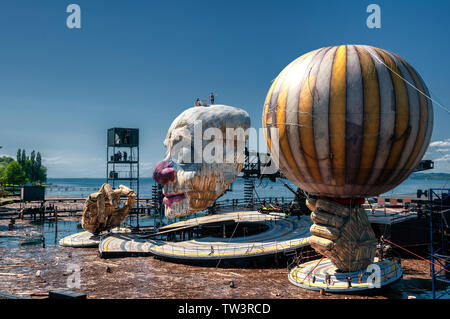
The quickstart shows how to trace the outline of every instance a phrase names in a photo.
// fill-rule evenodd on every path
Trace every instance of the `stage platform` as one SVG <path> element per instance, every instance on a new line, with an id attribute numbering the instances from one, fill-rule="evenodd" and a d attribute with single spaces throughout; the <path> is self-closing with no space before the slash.
<path id="1" fill-rule="evenodd" d="M 223 223 L 233 221 L 237 223 L 259 223 L 267 226 L 267 230 L 257 234 L 243 237 L 222 238 L 216 237 L 206 237 L 180 241 L 165 241 L 137 234 L 115 234 L 103 239 L 99 245 L 100 257 L 119 257 L 143 255 L 152 255 L 164 258 L 181 261 L 210 261 L 224 259 L 239 259 L 290 252 L 308 245 L 309 230 L 312 223 L 309 216 L 293 217 L 286 217 L 282 214 L 263 214 L 256 211 L 248 211 L 246 212 L 237 212 L 200 217 L 168 225 L 160 228 L 160 232 L 167 231 L 171 229 L 184 229 L 212 224 Z"/>
<path id="2" fill-rule="evenodd" d="M 97 247 L 101 241 L 103 236 L 110 234 L 115 234 L 126 233 L 130 232 L 130 229 L 122 227 L 112 229 L 110 233 L 107 232 L 96 235 L 86 231 L 81 232 L 70 235 L 63 238 L 59 241 L 59 245 L 67 247 L 82 248 L 90 248 Z"/>
<path id="3" fill-rule="evenodd" d="M 379 285 L 376 284 L 376 277 L 372 273 L 373 269 L 368 273 L 366 269 L 362 271 L 344 273 L 337 272 L 335 267 L 327 257 L 318 264 L 319 260 L 314 260 L 300 265 L 292 269 L 289 273 L 288 278 L 291 283 L 302 288 L 317 291 L 323 289 L 327 292 L 336 293 L 344 293 L 368 291 L 389 285 L 397 281 L 402 277 L 402 268 L 395 262 L 387 259 L 380 262 L 373 262 L 374 268 L 379 267 L 380 271 L 379 281 Z M 326 283 L 326 272 L 330 275 L 330 282 Z M 347 277 L 351 276 L 351 286 L 349 287 Z M 359 278 L 362 272 L 362 279 Z"/>

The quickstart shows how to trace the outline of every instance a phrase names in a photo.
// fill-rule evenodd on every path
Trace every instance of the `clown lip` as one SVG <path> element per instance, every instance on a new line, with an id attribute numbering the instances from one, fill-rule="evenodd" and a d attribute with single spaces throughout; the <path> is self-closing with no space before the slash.
<path id="1" fill-rule="evenodd" d="M 180 194 L 174 193 L 166 193 L 168 194 L 164 194 L 163 203 L 169 207 L 170 207 L 175 203 L 183 201 L 186 197 L 186 194 L 184 193 L 178 193 Z"/>

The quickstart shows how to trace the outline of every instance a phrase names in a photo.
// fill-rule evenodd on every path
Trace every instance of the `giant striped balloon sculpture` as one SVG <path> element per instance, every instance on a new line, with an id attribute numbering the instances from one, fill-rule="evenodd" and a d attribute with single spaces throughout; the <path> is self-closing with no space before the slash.
<path id="1" fill-rule="evenodd" d="M 433 111 L 427 88 L 420 76 L 405 60 L 387 50 L 361 45 L 343 45 L 315 50 L 296 59 L 287 66 L 273 82 L 266 99 L 263 114 L 263 125 L 267 142 L 273 158 L 285 176 L 298 186 L 311 194 L 336 197 L 360 197 L 377 195 L 388 191 L 403 181 L 416 167 L 424 155 L 431 137 L 433 122 Z M 277 133 L 280 144 L 274 142 Z"/>

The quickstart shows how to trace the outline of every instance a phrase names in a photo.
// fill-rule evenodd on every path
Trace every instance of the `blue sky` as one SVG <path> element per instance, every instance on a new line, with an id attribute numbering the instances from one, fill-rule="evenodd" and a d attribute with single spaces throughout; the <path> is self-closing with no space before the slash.
<path id="1" fill-rule="evenodd" d="M 170 123 L 181 111 L 191 106 L 196 97 L 206 98 L 211 89 L 218 94 L 215 102 L 245 108 L 249 113 L 254 127 L 260 127 L 262 107 L 270 82 L 287 64 L 300 55 L 320 47 L 343 44 L 367 44 L 386 49 L 402 56 L 420 72 L 436 100 L 449 108 L 450 40 L 450 1 L 233 1 L 150 1 L 14 0 L 2 0 L 0 4 L 0 135 L 1 155 L 15 156 L 17 148 L 36 149 L 42 153 L 49 177 L 105 177 L 106 130 L 111 127 L 135 127 L 140 129 L 141 175 L 151 176 L 152 168 L 162 157 L 164 150 L 162 142 Z M 435 104 L 434 130 L 431 145 L 425 157 L 436 161 L 436 171 L 450 172 L 450 114 Z M 68 29 L 66 25 L 66 8 L 71 2 L 81 6 L 81 29 Z M 366 25 L 367 7 L 371 2 L 381 6 L 381 29 L 369 29 Z"/>

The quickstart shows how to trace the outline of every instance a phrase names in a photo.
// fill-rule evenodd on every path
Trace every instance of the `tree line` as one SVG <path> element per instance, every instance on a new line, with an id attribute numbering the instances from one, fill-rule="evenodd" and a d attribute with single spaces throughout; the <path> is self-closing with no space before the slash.
<path id="1" fill-rule="evenodd" d="M 38 184 L 46 182 L 47 178 L 47 171 L 46 167 L 42 165 L 42 157 L 40 153 L 33 150 L 28 157 L 26 153 L 26 150 L 18 149 L 16 159 L 6 156 L 0 157 L 0 183 L 5 184 L 22 185 L 27 183 Z"/>

